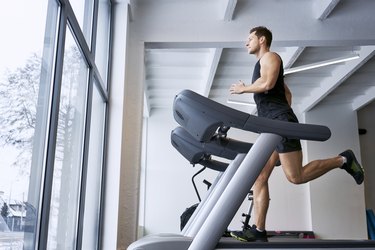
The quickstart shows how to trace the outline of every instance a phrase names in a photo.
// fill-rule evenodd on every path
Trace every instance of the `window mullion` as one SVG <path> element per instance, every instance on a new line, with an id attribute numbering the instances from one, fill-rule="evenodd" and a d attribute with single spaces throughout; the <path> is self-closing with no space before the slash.
<path id="1" fill-rule="evenodd" d="M 46 162 L 46 166 L 44 180 L 41 211 L 39 236 L 38 245 L 38 249 L 47 249 L 48 233 L 50 209 L 52 190 L 56 143 L 57 137 L 58 123 L 60 100 L 62 76 L 63 72 L 63 65 L 65 45 L 65 38 L 67 23 L 67 16 L 64 10 L 65 6 L 61 4 L 60 9 L 60 18 L 58 28 L 58 32 L 55 69 L 53 82 L 50 123 L 48 135 Z"/>

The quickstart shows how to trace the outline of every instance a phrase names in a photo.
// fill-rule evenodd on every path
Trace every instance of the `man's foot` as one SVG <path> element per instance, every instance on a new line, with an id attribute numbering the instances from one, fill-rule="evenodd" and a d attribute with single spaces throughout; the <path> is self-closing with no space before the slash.
<path id="1" fill-rule="evenodd" d="M 230 232 L 227 228 L 227 230 L 224 231 L 226 232 L 224 232 L 222 237 L 231 237 L 231 230 Z"/>
<path id="2" fill-rule="evenodd" d="M 267 233 L 264 229 L 263 233 L 257 230 L 255 225 L 251 226 L 253 227 L 249 227 L 245 228 L 241 231 L 232 231 L 231 234 L 232 237 L 238 240 L 246 242 L 258 241 L 262 241 L 266 242 L 267 240 Z"/>
<path id="3" fill-rule="evenodd" d="M 347 150 L 339 154 L 347 159 L 347 162 L 343 164 L 343 165 L 341 168 L 346 170 L 355 180 L 358 185 L 362 183 L 364 179 L 364 171 L 362 167 L 358 162 L 352 150 Z"/>

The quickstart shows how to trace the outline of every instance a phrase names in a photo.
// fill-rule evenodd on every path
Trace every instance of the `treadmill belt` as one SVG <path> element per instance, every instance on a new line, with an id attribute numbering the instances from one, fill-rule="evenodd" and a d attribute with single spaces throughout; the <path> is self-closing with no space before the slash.
<path id="1" fill-rule="evenodd" d="M 218 244 L 215 249 L 276 249 L 347 249 L 375 249 L 375 240 L 332 240 L 310 239 L 285 238 L 279 237 L 272 237 L 268 239 L 268 242 L 241 242 L 230 237 L 228 238 L 222 238 Z"/>

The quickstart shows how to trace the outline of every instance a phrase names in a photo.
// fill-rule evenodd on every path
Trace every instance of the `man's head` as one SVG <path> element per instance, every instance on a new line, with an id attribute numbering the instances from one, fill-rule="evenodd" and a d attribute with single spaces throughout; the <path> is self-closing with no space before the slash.
<path id="1" fill-rule="evenodd" d="M 268 49 L 271 45 L 272 41 L 272 32 L 268 29 L 267 28 L 262 26 L 258 26 L 251 29 L 250 32 L 246 46 L 248 49 L 249 53 L 254 54 L 260 49 L 260 46 L 264 46 Z"/>
<path id="2" fill-rule="evenodd" d="M 254 32 L 255 35 L 260 39 L 262 37 L 264 37 L 265 38 L 267 47 L 270 47 L 272 42 L 272 32 L 270 30 L 263 26 L 257 26 L 259 27 L 255 27 L 250 30 L 250 34 Z"/>

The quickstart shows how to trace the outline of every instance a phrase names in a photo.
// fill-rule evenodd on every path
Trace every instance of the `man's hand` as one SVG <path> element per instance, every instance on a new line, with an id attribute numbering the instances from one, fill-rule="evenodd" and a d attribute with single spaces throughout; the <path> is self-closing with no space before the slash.
<path id="1" fill-rule="evenodd" d="M 244 90 L 245 85 L 243 81 L 239 80 L 239 82 L 231 85 L 230 90 L 229 88 L 230 94 L 241 94 L 245 91 Z"/>

